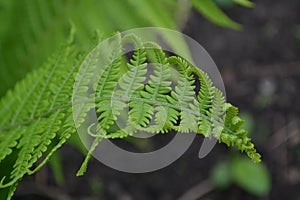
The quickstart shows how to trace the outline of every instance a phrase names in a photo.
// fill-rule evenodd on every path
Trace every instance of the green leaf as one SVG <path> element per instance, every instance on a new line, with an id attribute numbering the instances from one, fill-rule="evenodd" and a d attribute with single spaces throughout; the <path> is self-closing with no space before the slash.
<path id="1" fill-rule="evenodd" d="M 76 43 L 73 43 L 73 33 L 70 38 L 39 70 L 34 71 L 16 85 L 15 89 L 11 91 L 0 100 L 0 188 L 5 188 L 7 199 L 12 195 L 17 184 L 25 174 L 31 175 L 39 170 L 79 127 L 88 125 L 87 132 L 94 140 L 81 167 L 77 172 L 77 176 L 83 175 L 87 168 L 88 162 L 100 141 L 105 138 L 124 138 L 140 130 L 150 133 L 165 133 L 171 130 L 186 132 L 194 131 L 207 137 L 216 136 L 215 131 L 221 133 L 219 141 L 225 143 L 229 146 L 236 146 L 240 151 L 245 151 L 254 162 L 260 162 L 260 157 L 245 130 L 241 128 L 243 120 L 238 117 L 238 109 L 226 103 L 223 94 L 218 90 L 205 72 L 195 67 L 182 58 L 178 57 L 169 58 L 167 54 L 157 45 L 149 41 L 140 41 L 135 37 L 124 37 L 126 42 L 129 38 L 136 38 L 131 42 L 146 48 L 136 50 L 127 65 L 127 69 L 120 78 L 120 70 L 122 50 L 122 37 L 119 33 L 117 42 L 104 50 L 110 61 L 105 68 L 101 68 L 98 84 L 89 84 L 97 67 L 103 64 L 101 44 L 97 46 L 85 56 L 80 56 Z M 86 120 L 87 114 L 92 108 L 97 112 L 99 123 L 96 127 L 96 134 L 92 133 L 91 128 L 94 124 L 83 124 Z M 130 109 L 126 127 L 118 129 L 115 125 L 117 119 L 123 117 L 121 111 L 127 104 Z M 176 65 L 180 76 L 174 80 L 170 77 L 172 69 Z M 117 103 L 112 105 L 110 101 L 112 97 L 114 89 L 120 80 L 120 87 L 115 91 Z M 194 87 L 200 84 L 200 91 L 197 98 L 192 98 L 195 94 Z M 155 62 L 153 71 L 146 69 L 150 61 Z M 91 91 L 96 100 L 92 102 L 86 94 Z M 144 82 L 146 73 L 151 73 L 148 82 Z M 112 112 L 112 107 L 117 108 L 117 112 Z M 8 167 L 8 171 L 1 170 Z"/>
<path id="2" fill-rule="evenodd" d="M 231 169 L 234 182 L 247 191 L 252 194 L 259 196 L 263 196 L 267 195 L 271 188 L 271 179 L 268 170 L 264 164 L 260 163 L 254 163 L 247 159 L 241 158 L 240 158 L 233 160 Z"/>
<path id="3" fill-rule="evenodd" d="M 242 28 L 242 26 L 238 23 L 230 19 L 212 0 L 190 0 L 190 2 L 194 5 L 197 10 L 203 14 L 206 18 L 214 23 L 223 27 L 226 27 L 231 28 L 235 30 L 241 30 Z"/>
<path id="4" fill-rule="evenodd" d="M 223 161 L 214 166 L 211 173 L 211 177 L 210 177 L 213 183 L 218 187 L 222 189 L 224 189 L 228 187 L 231 184 L 232 180 L 230 168 L 229 164 L 227 161 Z"/>
<path id="5" fill-rule="evenodd" d="M 254 3 L 247 0 L 233 0 L 234 2 L 242 6 L 250 8 L 252 8 L 256 5 Z"/>

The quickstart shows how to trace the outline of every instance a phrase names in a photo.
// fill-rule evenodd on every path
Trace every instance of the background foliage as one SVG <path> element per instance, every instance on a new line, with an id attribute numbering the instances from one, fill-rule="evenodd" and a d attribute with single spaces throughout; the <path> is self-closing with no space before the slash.
<path id="1" fill-rule="evenodd" d="M 157 0 L 152 1 L 148 0 L 139 1 L 131 0 L 120 1 L 116 0 L 109 1 L 103 0 L 88 0 L 84 1 L 68 0 L 55 0 L 51 1 L 29 0 L 20 1 L 0 0 L 1 17 L 0 42 L 0 63 L 1 69 L 0 80 L 1 78 L 0 93 L 1 96 L 29 71 L 40 66 L 46 59 L 64 40 L 67 36 L 70 28 L 70 23 L 74 24 L 79 33 L 78 42 L 85 47 L 88 43 L 91 32 L 98 28 L 105 37 L 116 31 L 121 31 L 139 27 L 150 26 L 155 26 L 173 29 L 178 29 L 183 26 L 191 6 L 189 2 L 168 0 L 161 1 Z M 230 19 L 210 0 L 198 1 L 190 1 L 209 19 L 220 25 L 232 28 L 239 29 L 241 26 Z"/>

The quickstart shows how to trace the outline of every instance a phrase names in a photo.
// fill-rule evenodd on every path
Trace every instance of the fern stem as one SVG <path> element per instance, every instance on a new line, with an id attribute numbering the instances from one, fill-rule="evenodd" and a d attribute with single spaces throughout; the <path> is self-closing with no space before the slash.
<path id="1" fill-rule="evenodd" d="M 76 176 L 80 176 L 84 175 L 85 171 L 86 173 L 88 163 L 91 158 L 92 154 L 98 145 L 99 143 L 103 138 L 102 136 L 99 136 L 95 138 L 85 158 L 79 170 L 77 171 Z"/>

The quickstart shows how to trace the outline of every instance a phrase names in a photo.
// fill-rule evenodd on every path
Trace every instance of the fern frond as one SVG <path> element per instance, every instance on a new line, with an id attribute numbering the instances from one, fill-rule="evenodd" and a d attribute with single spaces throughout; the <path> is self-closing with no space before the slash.
<path id="1" fill-rule="evenodd" d="M 78 62 L 82 62 L 74 57 L 79 53 L 72 44 L 72 34 L 71 37 L 40 69 L 28 75 L 23 81 L 18 84 L 13 92 L 9 92 L 7 96 L 0 101 L 3 106 L 12 101 L 15 106 L 10 107 L 10 111 L 7 115 L 8 117 L 1 116 L 0 137 L 0 145 L 2 149 L 0 153 L 0 163 L 10 160 L 14 163 L 12 168 L 9 174 L 2 174 L 0 187 L 4 188 L 12 186 L 22 178 L 26 173 L 31 174 L 35 172 L 39 169 L 47 162 L 50 157 L 68 138 L 76 130 L 73 121 L 71 104 L 72 90 L 74 83 L 74 79 L 78 69 Z M 32 166 L 43 156 L 46 156 L 36 168 Z M 14 151 L 19 153 L 17 158 L 12 154 Z M 3 114 L 7 107 L 4 107 L 0 113 Z M 7 99 L 14 93 L 14 99 Z"/>
<path id="2" fill-rule="evenodd" d="M 112 55 L 110 56 L 111 62 L 112 63 L 107 66 L 106 65 L 104 70 L 103 68 L 103 72 L 98 82 L 99 83 L 96 89 L 96 91 L 95 98 L 99 100 L 96 105 L 97 109 L 99 123 L 97 127 L 98 130 L 102 130 L 99 132 L 105 132 L 113 123 L 116 118 L 113 115 L 112 111 L 112 107 L 110 99 L 112 98 L 112 95 L 113 91 L 117 84 L 119 72 L 120 70 L 121 61 L 120 57 L 121 49 L 121 40 L 120 36 L 118 36 L 118 40 L 115 48 L 112 52 Z"/>
<path id="3" fill-rule="evenodd" d="M 20 91 L 16 97 L 15 107 L 11 107 L 11 116 L 2 121 L 1 135 L 6 135 L 10 133 L 11 137 L 1 137 L 0 145 L 4 148 L 1 152 L 1 159 L 4 159 L 10 155 L 12 147 L 19 151 L 18 157 L 21 159 L 17 159 L 9 176 L 2 179 L 1 183 L 1 187 L 6 187 L 12 185 L 22 177 L 27 171 L 42 155 L 42 153 L 46 151 L 47 147 L 55 136 L 60 128 L 61 121 L 64 117 L 64 113 L 60 109 L 56 109 L 54 113 L 49 112 L 50 100 L 59 100 L 56 98 L 51 98 L 52 96 L 56 97 L 60 92 L 56 93 L 51 90 L 52 84 L 58 82 L 62 82 L 63 76 L 59 73 L 61 69 L 64 69 L 67 64 L 66 59 L 71 57 L 70 52 L 70 45 L 66 44 L 54 55 L 52 57 L 44 67 L 27 77 L 20 85 L 16 87 L 16 91 Z M 69 101 L 70 96 L 66 96 L 60 104 L 64 104 Z M 53 105 L 58 102 L 51 101 Z M 4 97 L 3 101 L 4 105 L 6 100 Z M 20 127 L 13 129 L 16 126 Z M 31 82 L 34 84 L 27 84 Z"/>
<path id="4" fill-rule="evenodd" d="M 177 56 L 169 58 L 157 44 L 141 40 L 133 35 L 127 35 L 122 38 L 120 34 L 116 34 L 117 41 L 105 50 L 100 44 L 96 46 L 85 56 L 77 57 L 79 51 L 73 44 L 72 37 L 39 69 L 31 73 L 0 101 L 0 165 L 10 162 L 14 164 L 8 172 L 0 172 L 1 176 L 0 187 L 4 189 L 8 196 L 11 196 L 17 184 L 25 174 L 32 174 L 39 170 L 49 159 L 87 119 L 87 112 L 94 109 L 98 116 L 98 122 L 95 133 L 90 133 L 91 125 L 88 129 L 89 135 L 93 137 L 90 149 L 77 175 L 82 175 L 86 171 L 88 162 L 99 143 L 102 139 L 123 138 L 140 131 L 148 133 L 164 133 L 174 130 L 182 132 L 189 132 L 194 131 L 207 137 L 216 137 L 219 141 L 228 145 L 237 147 L 241 151 L 245 151 L 250 158 L 256 162 L 260 161 L 260 157 L 242 125 L 243 121 L 238 116 L 238 109 L 226 102 L 222 92 L 215 87 L 205 72 L 193 66 L 185 60 Z M 123 45 L 128 42 L 133 43 L 136 47 L 124 73 L 120 73 Z M 126 126 L 117 128 L 117 119 L 123 120 L 122 111 L 128 106 L 129 112 L 126 121 Z M 174 80 L 170 77 L 173 67 L 178 70 L 179 77 Z M 195 97 L 196 76 L 199 80 L 200 90 L 196 99 Z M 146 69 L 150 61 L 153 65 L 153 71 Z M 95 69 L 100 75 L 95 77 Z M 151 74 L 147 81 L 147 73 Z M 97 80 L 96 85 L 91 81 Z"/>

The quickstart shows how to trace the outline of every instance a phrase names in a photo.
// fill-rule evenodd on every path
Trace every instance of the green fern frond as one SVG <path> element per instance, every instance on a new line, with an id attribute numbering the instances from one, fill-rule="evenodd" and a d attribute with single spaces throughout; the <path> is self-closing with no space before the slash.
<path id="1" fill-rule="evenodd" d="M 91 133 L 91 128 L 94 124 L 90 125 L 88 132 L 93 139 L 90 149 L 77 174 L 82 175 L 86 171 L 88 162 L 101 140 L 112 138 L 124 138 L 140 131 L 148 133 L 165 133 L 173 130 L 183 132 L 196 132 L 206 137 L 215 137 L 221 142 L 245 152 L 255 162 L 260 161 L 260 156 L 256 151 L 253 144 L 242 126 L 243 121 L 238 116 L 238 109 L 225 102 L 222 92 L 215 87 L 205 72 L 193 66 L 181 57 L 175 56 L 169 57 L 157 44 L 142 40 L 133 35 L 126 35 L 122 37 L 117 33 L 117 40 L 107 49 L 103 49 L 101 45 L 97 45 L 85 56 L 78 57 L 79 51 L 73 43 L 72 37 L 39 69 L 31 73 L 0 101 L 0 165 L 9 161 L 13 163 L 12 168 L 7 172 L 2 172 L 0 186 L 11 195 L 17 184 L 25 174 L 32 174 L 39 170 L 49 159 L 86 120 L 88 111 L 94 109 L 98 116 L 98 123 L 96 127 L 96 133 Z M 136 47 L 124 73 L 120 73 L 122 65 L 123 44 L 132 42 Z M 195 89 L 197 76 L 199 80 L 200 90 L 197 98 Z M 126 126 L 116 128 L 118 119 L 126 121 Z M 178 70 L 178 78 L 173 80 L 171 76 L 172 70 Z M 122 113 L 127 106 L 129 112 L 126 120 Z M 146 67 L 152 62 L 154 70 Z M 109 55 L 108 59 L 104 59 L 102 53 Z M 95 69 L 99 72 L 100 76 L 95 76 Z M 145 78 L 150 73 L 149 81 Z M 96 84 L 91 83 L 96 79 Z"/>
<path id="2" fill-rule="evenodd" d="M 30 74 L 16 86 L 13 92 L 8 92 L 7 96 L 1 99 L 0 105 L 5 105 L 1 109 L 0 144 L 1 148 L 0 157 L 0 163 L 5 162 L 9 160 L 14 163 L 9 174 L 1 174 L 1 182 L 0 187 L 4 188 L 12 186 L 22 178 L 26 173 L 31 174 L 35 172 L 43 166 L 54 152 L 66 142 L 70 135 L 76 131 L 73 121 L 72 114 L 72 93 L 71 93 L 74 83 L 74 78 L 78 69 L 78 65 L 81 61 L 77 59 L 78 52 L 72 44 L 72 34 L 69 41 L 62 45 L 60 49 L 39 69 Z M 42 156 L 44 157 L 38 166 L 34 166 Z M 16 159 L 12 152 L 18 152 Z M 6 117 L 3 115 L 7 112 Z M 8 107 L 7 105 L 15 105 Z"/>
<path id="3" fill-rule="evenodd" d="M 49 110 L 50 103 L 51 99 L 53 105 L 59 100 L 61 100 L 60 104 L 66 104 L 71 96 L 65 95 L 65 99 L 58 99 L 59 93 L 58 91 L 53 92 L 52 84 L 63 81 L 63 77 L 68 75 L 67 73 L 63 75 L 59 72 L 68 65 L 66 59 L 71 57 L 70 52 L 71 45 L 67 44 L 62 46 L 60 50 L 39 70 L 27 77 L 16 89 L 14 107 L 10 107 L 11 117 L 1 119 L 8 119 L 2 121 L 1 135 L 9 135 L 12 137 L 2 137 L 0 143 L 2 148 L 7 148 L 0 152 L 2 160 L 4 159 L 12 153 L 12 147 L 19 151 L 17 159 L 10 174 L 1 180 L 1 187 L 11 186 L 22 177 L 33 164 L 41 157 L 43 152 L 45 152 L 48 146 L 56 135 L 60 128 L 64 114 L 59 108 L 54 109 L 55 112 Z M 5 97 L 1 103 L 5 104 Z M 63 87 L 64 85 L 59 86 Z"/>

